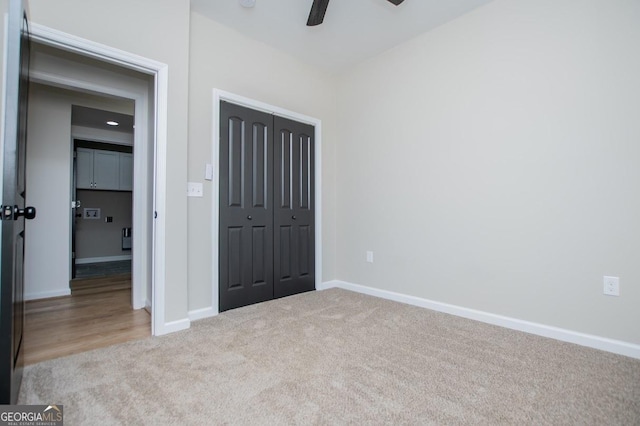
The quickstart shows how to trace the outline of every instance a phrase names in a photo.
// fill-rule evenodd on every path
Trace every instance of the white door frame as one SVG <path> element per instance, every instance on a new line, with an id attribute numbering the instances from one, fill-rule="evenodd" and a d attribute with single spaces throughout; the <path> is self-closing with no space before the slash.
<path id="1" fill-rule="evenodd" d="M 169 332 L 165 325 L 165 260 L 164 249 L 165 245 L 166 177 L 166 160 L 168 107 L 168 65 L 127 52 L 61 32 L 32 22 L 30 26 L 32 39 L 36 42 L 136 71 L 152 76 L 154 80 L 154 98 L 155 104 L 153 122 L 155 131 L 154 138 L 154 179 L 148 183 L 149 172 L 146 151 L 149 155 L 147 140 L 147 122 L 135 129 L 134 149 L 142 155 L 134 155 L 134 197 L 133 220 L 133 270 L 132 303 L 135 310 L 145 306 L 144 288 L 145 282 L 139 278 L 146 275 L 144 264 L 136 264 L 135 259 L 144 258 L 149 237 L 153 240 L 151 258 L 152 266 L 151 287 L 152 335 L 161 335 Z M 149 116 L 141 108 L 147 108 L 145 99 L 130 93 L 121 93 L 112 88 L 71 79 L 58 78 L 54 83 L 58 85 L 133 99 L 135 103 L 135 116 Z M 136 194 L 144 199 L 150 187 L 153 188 L 153 207 L 156 217 L 145 217 L 136 206 Z M 145 231 L 152 222 L 152 236 Z"/>
<path id="2" fill-rule="evenodd" d="M 212 146 L 213 181 L 212 190 L 212 302 L 212 309 L 215 314 L 219 313 L 219 179 L 220 161 L 219 157 L 220 141 L 220 102 L 225 101 L 289 119 L 314 126 L 314 164 L 315 194 L 314 198 L 315 208 L 315 284 L 316 290 L 321 289 L 322 279 L 322 168 L 321 157 L 322 135 L 321 120 L 238 95 L 217 89 L 213 89 Z"/>

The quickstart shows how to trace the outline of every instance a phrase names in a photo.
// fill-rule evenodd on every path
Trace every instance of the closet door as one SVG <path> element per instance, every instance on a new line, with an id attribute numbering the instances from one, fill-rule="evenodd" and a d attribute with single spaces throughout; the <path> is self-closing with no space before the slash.
<path id="1" fill-rule="evenodd" d="M 271 115 L 224 102 L 222 101 L 220 123 L 220 204 L 219 307 L 221 311 L 273 299 L 273 166 L 272 127 L 273 119 Z"/>
<path id="2" fill-rule="evenodd" d="M 278 298 L 315 289 L 314 190 L 314 127 L 276 116 L 274 120 L 275 135 L 274 148 L 274 178 L 275 182 L 274 199 L 274 297 Z"/>

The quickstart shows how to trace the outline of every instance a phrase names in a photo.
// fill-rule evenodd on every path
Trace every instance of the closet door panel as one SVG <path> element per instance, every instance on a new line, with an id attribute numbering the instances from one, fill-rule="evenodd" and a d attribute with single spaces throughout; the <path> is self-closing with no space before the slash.
<path id="1" fill-rule="evenodd" d="M 276 186 L 274 216 L 274 227 L 281 231 L 275 233 L 274 254 L 276 260 L 274 274 L 274 297 L 282 297 L 315 289 L 315 266 L 314 163 L 314 130 L 313 126 L 274 116 L 275 142 L 275 161 L 274 178 Z"/>
<path id="2" fill-rule="evenodd" d="M 272 211 L 273 195 L 273 176 L 272 119 L 271 115 L 235 105 L 221 102 L 220 166 L 219 291 L 221 311 L 273 299 L 273 215 Z"/>

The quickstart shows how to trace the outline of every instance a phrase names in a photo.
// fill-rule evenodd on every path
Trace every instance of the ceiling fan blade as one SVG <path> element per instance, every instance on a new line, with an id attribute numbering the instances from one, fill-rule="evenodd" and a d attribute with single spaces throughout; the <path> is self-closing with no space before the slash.
<path id="1" fill-rule="evenodd" d="M 307 26 L 314 26 L 318 25 L 322 23 L 328 6 L 329 0 L 314 0 L 312 6 L 307 23 Z"/>
<path id="2" fill-rule="evenodd" d="M 404 0 L 387 0 L 391 3 L 397 6 L 401 4 Z"/>

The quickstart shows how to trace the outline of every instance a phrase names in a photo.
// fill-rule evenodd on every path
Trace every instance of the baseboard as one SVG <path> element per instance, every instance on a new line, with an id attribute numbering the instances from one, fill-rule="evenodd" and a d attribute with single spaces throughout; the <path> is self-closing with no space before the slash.
<path id="1" fill-rule="evenodd" d="M 156 328 L 155 333 L 156 336 L 159 336 L 188 329 L 190 326 L 190 320 L 187 318 L 175 321 L 168 322 L 161 326 Z"/>
<path id="2" fill-rule="evenodd" d="M 640 345 L 545 325 L 458 306 L 393 292 L 337 280 L 321 283 L 318 290 L 323 290 L 331 288 L 339 288 L 411 305 L 429 309 L 511 329 L 597 349 L 630 357 L 640 359 Z"/>
<path id="3" fill-rule="evenodd" d="M 32 300 L 51 298 L 64 296 L 68 296 L 71 294 L 71 290 L 67 287 L 66 289 L 60 290 L 32 293 L 25 293 L 24 299 L 27 301 Z"/>
<path id="4" fill-rule="evenodd" d="M 218 315 L 218 312 L 211 307 L 200 309 L 190 311 L 188 312 L 188 316 L 190 321 L 194 321 L 207 318 L 213 317 Z"/>
<path id="5" fill-rule="evenodd" d="M 96 257 L 90 258 L 77 258 L 75 261 L 76 264 L 83 264 L 96 263 L 111 262 L 128 260 L 132 260 L 132 255 L 121 255 L 117 256 Z"/>

